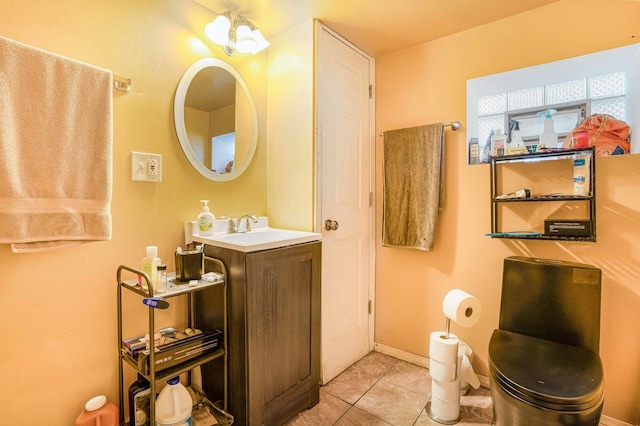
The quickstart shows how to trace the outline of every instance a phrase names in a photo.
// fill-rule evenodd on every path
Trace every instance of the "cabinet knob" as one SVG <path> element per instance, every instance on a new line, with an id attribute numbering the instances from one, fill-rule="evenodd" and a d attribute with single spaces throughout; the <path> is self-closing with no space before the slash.
<path id="1" fill-rule="evenodd" d="M 325 230 L 330 231 L 334 231 L 338 229 L 339 227 L 339 223 L 336 221 L 330 220 L 326 220 L 325 223 Z"/>

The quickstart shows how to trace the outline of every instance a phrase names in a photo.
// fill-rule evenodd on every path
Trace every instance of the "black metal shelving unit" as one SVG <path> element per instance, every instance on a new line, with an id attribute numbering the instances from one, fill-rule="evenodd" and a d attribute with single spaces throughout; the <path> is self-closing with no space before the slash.
<path id="1" fill-rule="evenodd" d="M 233 417 L 227 412 L 228 396 L 227 326 L 227 275 L 225 266 L 220 260 L 212 258 L 207 259 L 216 263 L 222 275 L 221 279 L 211 282 L 200 280 L 196 286 L 192 287 L 187 284 L 177 284 L 160 294 L 154 295 L 165 300 L 183 296 L 188 297 L 188 327 L 195 327 L 195 302 L 194 297 L 197 292 L 216 287 L 222 287 L 222 298 L 221 305 L 223 322 L 222 327 L 222 344 L 220 348 L 214 351 L 191 359 L 174 366 L 156 371 L 154 339 L 150 338 L 149 347 L 148 371 L 141 371 L 137 361 L 127 352 L 123 339 L 123 290 L 137 294 L 142 302 L 143 298 L 149 298 L 154 296 L 153 286 L 147 274 L 141 271 L 125 265 L 118 266 L 117 279 L 118 284 L 117 301 L 119 372 L 119 424 L 123 426 L 128 425 L 124 417 L 125 392 L 124 385 L 124 365 L 126 364 L 145 378 L 150 384 L 150 424 L 155 424 L 155 399 L 157 385 L 183 373 L 188 373 L 196 367 L 220 358 L 223 358 L 223 384 L 224 394 L 220 406 L 208 400 L 204 402 L 212 409 L 212 413 L 221 425 L 232 425 Z M 122 271 L 127 271 L 140 276 L 146 281 L 148 289 L 144 289 L 137 286 L 137 279 L 122 280 Z M 150 306 L 142 306 L 148 310 L 148 331 L 150 336 L 154 336 L 155 328 L 155 308 Z"/>
<path id="2" fill-rule="evenodd" d="M 561 150 L 529 154 L 491 157 L 490 162 L 491 197 L 491 238 L 539 240 L 572 241 L 581 242 L 596 242 L 596 193 L 595 166 L 596 160 L 595 151 L 593 147 L 579 149 Z M 560 159 L 572 159 L 575 155 L 590 155 L 589 194 L 584 196 L 570 194 L 534 195 L 526 198 L 518 197 L 502 197 L 498 192 L 500 180 L 500 174 L 499 170 L 504 164 L 544 161 L 550 161 Z M 590 230 L 590 236 L 546 235 L 542 233 L 538 235 L 529 235 L 521 233 L 515 233 L 511 234 L 500 230 L 500 207 L 510 203 L 543 203 L 545 202 L 588 203 Z M 579 220 L 587 220 L 585 217 Z"/>

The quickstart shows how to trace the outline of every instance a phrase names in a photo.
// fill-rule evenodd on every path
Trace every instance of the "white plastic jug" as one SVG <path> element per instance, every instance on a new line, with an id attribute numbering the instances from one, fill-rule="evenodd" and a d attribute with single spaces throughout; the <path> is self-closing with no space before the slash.
<path id="1" fill-rule="evenodd" d="M 179 377 L 175 377 L 167 382 L 167 386 L 161 391 L 156 401 L 155 412 L 156 422 L 156 426 L 192 426 L 192 413 L 193 401 L 187 389 L 179 381 Z"/>

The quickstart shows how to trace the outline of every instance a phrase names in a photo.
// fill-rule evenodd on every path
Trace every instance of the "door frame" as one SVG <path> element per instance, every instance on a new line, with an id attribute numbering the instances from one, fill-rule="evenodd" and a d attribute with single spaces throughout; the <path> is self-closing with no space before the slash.
<path id="1" fill-rule="evenodd" d="M 370 206 L 369 225 L 369 283 L 368 287 L 369 297 L 369 314 L 368 318 L 369 348 L 370 353 L 374 349 L 375 323 L 375 259 L 376 251 L 375 218 L 376 208 L 375 185 L 375 65 L 375 59 L 370 56 L 318 20 L 314 20 L 315 28 L 314 47 L 314 58 L 317 65 L 318 61 L 318 53 L 321 47 L 321 34 L 324 30 L 369 60 L 369 77 L 371 86 L 369 104 L 369 164 L 370 168 L 369 177 Z M 314 96 L 316 108 L 314 115 L 314 133 L 313 138 L 315 154 L 315 171 L 314 176 L 315 182 L 314 205 L 314 224 L 315 232 L 322 233 L 323 226 L 322 219 L 322 139 L 319 134 L 318 103 L 318 78 L 314 75 Z M 317 73 L 317 68 L 314 67 L 314 73 Z"/>

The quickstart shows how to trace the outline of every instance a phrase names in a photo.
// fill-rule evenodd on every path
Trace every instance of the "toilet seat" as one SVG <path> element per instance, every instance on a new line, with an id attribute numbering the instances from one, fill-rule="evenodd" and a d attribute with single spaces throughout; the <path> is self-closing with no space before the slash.
<path id="1" fill-rule="evenodd" d="M 489 356 L 490 372 L 497 385 L 514 397 L 541 408 L 562 411 L 578 411 L 587 410 L 602 403 L 604 396 L 603 371 L 600 357 L 591 350 L 528 336 L 504 330 L 496 329 L 493 334 L 489 346 Z"/>

